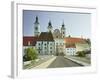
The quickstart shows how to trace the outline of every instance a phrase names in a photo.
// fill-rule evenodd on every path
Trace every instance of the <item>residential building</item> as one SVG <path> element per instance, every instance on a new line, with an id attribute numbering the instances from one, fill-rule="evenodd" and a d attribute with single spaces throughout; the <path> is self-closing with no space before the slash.
<path id="1" fill-rule="evenodd" d="M 32 48 L 36 48 L 36 42 L 38 38 L 39 37 L 28 36 L 24 36 L 23 39 L 23 55 L 25 55 L 24 50 L 27 48 L 31 47 Z"/>
<path id="2" fill-rule="evenodd" d="M 86 39 L 80 38 L 66 37 L 64 41 L 65 41 L 66 48 L 66 52 L 64 52 L 68 55 L 76 55 L 76 52 L 81 51 L 83 51 L 90 50 L 90 46 L 89 45 L 86 41 Z"/>

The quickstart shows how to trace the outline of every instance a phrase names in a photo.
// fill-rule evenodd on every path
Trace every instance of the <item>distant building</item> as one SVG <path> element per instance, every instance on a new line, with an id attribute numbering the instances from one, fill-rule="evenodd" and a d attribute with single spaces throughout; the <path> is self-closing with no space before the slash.
<path id="1" fill-rule="evenodd" d="M 76 55 L 76 48 L 75 44 L 73 45 L 66 45 L 65 52 L 66 50 L 65 54 L 68 55 Z"/>
<path id="2" fill-rule="evenodd" d="M 66 55 L 76 55 L 76 52 L 81 51 L 83 51 L 90 50 L 90 46 L 89 45 L 86 41 L 86 39 L 80 38 L 66 37 L 64 41 L 65 41 L 66 49 Z"/>

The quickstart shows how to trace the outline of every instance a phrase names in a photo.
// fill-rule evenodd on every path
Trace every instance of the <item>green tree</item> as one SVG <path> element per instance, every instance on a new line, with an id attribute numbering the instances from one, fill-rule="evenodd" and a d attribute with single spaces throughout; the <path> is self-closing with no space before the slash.
<path id="1" fill-rule="evenodd" d="M 34 60 L 37 59 L 38 55 L 37 54 L 37 50 L 33 48 L 28 48 L 24 50 L 25 52 L 25 54 L 23 58 L 24 61 Z"/>
<path id="2" fill-rule="evenodd" d="M 79 51 L 75 54 L 77 54 L 77 56 L 81 57 L 85 57 L 86 56 L 86 52 L 84 51 Z"/>

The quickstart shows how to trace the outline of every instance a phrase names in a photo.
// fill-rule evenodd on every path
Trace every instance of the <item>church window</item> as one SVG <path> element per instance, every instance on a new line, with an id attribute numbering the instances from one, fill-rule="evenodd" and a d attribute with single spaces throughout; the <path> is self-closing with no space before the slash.
<path id="1" fill-rule="evenodd" d="M 49 48 L 52 49 L 52 47 Z"/>
<path id="2" fill-rule="evenodd" d="M 44 45 L 46 46 L 46 42 Z"/>
<path id="3" fill-rule="evenodd" d="M 40 43 L 37 44 L 40 45 Z"/>
<path id="4" fill-rule="evenodd" d="M 37 48 L 40 49 L 40 47 Z"/>
<path id="5" fill-rule="evenodd" d="M 46 50 L 46 47 L 45 48 Z"/>

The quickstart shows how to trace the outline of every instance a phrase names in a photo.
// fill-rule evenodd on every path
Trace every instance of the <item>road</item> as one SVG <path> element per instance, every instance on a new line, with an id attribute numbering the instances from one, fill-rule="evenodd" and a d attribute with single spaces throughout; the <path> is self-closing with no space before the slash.
<path id="1" fill-rule="evenodd" d="M 47 67 L 50 68 L 55 68 L 68 67 L 75 67 L 82 66 L 70 60 L 65 58 L 62 56 L 57 56 L 57 58 Z"/>

